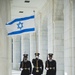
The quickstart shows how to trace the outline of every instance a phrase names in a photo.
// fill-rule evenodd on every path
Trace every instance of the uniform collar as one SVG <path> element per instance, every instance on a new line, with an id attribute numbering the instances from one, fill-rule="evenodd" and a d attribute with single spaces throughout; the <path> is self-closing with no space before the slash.
<path id="1" fill-rule="evenodd" d="M 52 59 L 48 60 L 51 62 L 52 62 Z"/>

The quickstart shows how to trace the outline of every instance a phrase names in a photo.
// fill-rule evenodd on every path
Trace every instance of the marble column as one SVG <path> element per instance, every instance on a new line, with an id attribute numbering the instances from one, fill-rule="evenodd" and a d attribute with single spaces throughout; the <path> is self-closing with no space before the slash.
<path id="1" fill-rule="evenodd" d="M 21 60 L 23 60 L 23 54 L 26 54 L 24 53 L 28 54 L 28 59 L 30 59 L 30 38 L 29 34 L 25 34 L 21 36 Z"/>
<path id="2" fill-rule="evenodd" d="M 72 7 L 72 13 L 73 11 L 72 16 L 73 19 L 72 24 L 72 75 L 75 75 L 75 0 L 73 0 L 71 1 Z"/>
<path id="3" fill-rule="evenodd" d="M 42 54 L 41 45 L 41 32 L 42 34 L 41 29 L 42 17 L 42 13 L 40 11 L 37 15 L 37 23 L 36 21 L 37 29 L 37 47 L 38 51 L 40 54 L 40 56 L 38 57 L 42 58 Z"/>
<path id="4" fill-rule="evenodd" d="M 55 20 L 55 24 L 54 28 L 55 26 L 54 31 L 54 56 L 53 56 L 57 63 L 57 75 L 61 75 L 59 74 L 63 75 L 64 73 L 64 21 L 62 20 L 57 20 L 56 22 Z"/>
<path id="5" fill-rule="evenodd" d="M 41 53 L 40 50 L 40 29 L 39 31 L 40 27 L 39 28 L 40 24 L 40 17 L 38 13 L 37 16 L 35 12 L 35 30 L 36 28 L 35 32 L 30 34 L 30 60 L 32 61 L 33 58 L 35 58 L 35 53 L 37 52 Z"/>
<path id="6" fill-rule="evenodd" d="M 11 42 L 9 38 L 7 36 L 7 32 L 5 26 L 6 22 L 10 19 L 8 19 L 10 16 L 10 1 L 8 0 L 0 0 L 0 75 L 11 75 Z M 9 10 L 9 15 L 8 12 L 8 8 Z"/>
<path id="7" fill-rule="evenodd" d="M 45 65 L 45 61 L 47 60 L 48 48 L 48 29 L 47 31 L 48 27 L 47 29 L 48 21 L 47 22 L 48 18 L 47 15 L 48 17 L 48 1 L 44 6 L 41 11 L 40 16 L 39 22 L 40 22 L 38 25 L 38 46 L 40 54 L 40 57 L 43 61 L 44 67 Z M 45 68 L 43 74 L 46 74 L 45 70 L 46 72 Z M 47 5 L 46 6 L 46 4 L 47 4 Z"/>
<path id="8" fill-rule="evenodd" d="M 11 66 L 11 63 L 9 62 L 10 58 L 8 56 L 9 51 L 8 44 L 8 40 L 7 36 L 5 32 L 4 26 L 2 22 L 2 19 L 0 17 L 0 68 L 1 66 L 0 71 L 0 75 L 9 75 L 9 70 L 12 70 L 8 68 Z M 9 64 L 9 65 L 8 66 L 8 64 Z"/>
<path id="9" fill-rule="evenodd" d="M 72 7 L 71 0 L 64 0 L 64 75 L 72 75 Z"/>
<path id="10" fill-rule="evenodd" d="M 54 41 L 53 36 L 54 38 L 54 30 L 53 17 L 54 17 L 53 14 L 54 14 L 53 11 L 54 10 L 53 5 L 53 1 L 51 0 L 49 1 L 48 2 L 49 6 L 48 7 L 49 11 L 47 12 L 49 13 L 48 16 L 48 53 L 53 53 L 54 49 L 54 44 L 53 46 Z"/>
<path id="11" fill-rule="evenodd" d="M 30 36 L 30 60 L 32 63 L 32 59 L 35 58 L 36 46 L 36 44 L 35 33 L 31 33 Z"/>
<path id="12" fill-rule="evenodd" d="M 18 70 L 20 66 L 20 59 L 21 55 L 20 57 L 21 47 L 21 39 L 20 41 L 21 37 L 19 36 L 14 36 L 13 39 L 13 69 Z"/>

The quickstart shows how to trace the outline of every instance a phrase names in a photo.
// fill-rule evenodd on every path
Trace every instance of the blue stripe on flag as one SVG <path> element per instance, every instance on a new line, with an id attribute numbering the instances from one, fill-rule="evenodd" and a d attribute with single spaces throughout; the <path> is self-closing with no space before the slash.
<path id="1" fill-rule="evenodd" d="M 35 28 L 27 28 L 29 29 L 24 29 L 19 31 L 15 31 L 10 33 L 8 33 L 8 35 L 12 35 L 19 34 L 24 32 L 28 32 L 35 31 Z"/>
<path id="2" fill-rule="evenodd" d="M 14 23 L 14 22 L 26 20 L 35 18 L 34 17 L 34 15 L 30 16 L 21 18 L 14 19 L 14 20 L 8 23 L 6 23 L 6 25 L 10 25 Z"/>

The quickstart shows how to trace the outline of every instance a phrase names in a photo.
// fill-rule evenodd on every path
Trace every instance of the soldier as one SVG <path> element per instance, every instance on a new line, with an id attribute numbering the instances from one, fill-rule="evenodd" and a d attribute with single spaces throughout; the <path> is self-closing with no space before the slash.
<path id="1" fill-rule="evenodd" d="M 47 70 L 46 75 L 56 75 L 56 61 L 52 59 L 53 54 L 51 53 L 47 55 L 49 56 L 49 58 L 45 63 L 45 69 Z"/>
<path id="2" fill-rule="evenodd" d="M 23 57 L 23 61 L 21 61 L 20 68 L 21 70 L 22 68 L 21 75 L 30 75 L 32 70 L 32 66 L 30 61 L 27 60 L 28 54 L 24 54 Z"/>
<path id="3" fill-rule="evenodd" d="M 40 58 L 39 60 L 39 53 L 35 53 L 35 59 L 32 60 L 33 66 L 34 66 L 33 69 L 32 74 L 35 75 L 39 75 L 43 74 L 43 62 Z"/>

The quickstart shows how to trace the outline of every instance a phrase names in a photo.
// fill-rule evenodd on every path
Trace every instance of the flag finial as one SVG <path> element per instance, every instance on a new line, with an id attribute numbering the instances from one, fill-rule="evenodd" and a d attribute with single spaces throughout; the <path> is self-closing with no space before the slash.
<path id="1" fill-rule="evenodd" d="M 32 11 L 35 12 L 35 10 Z"/>

